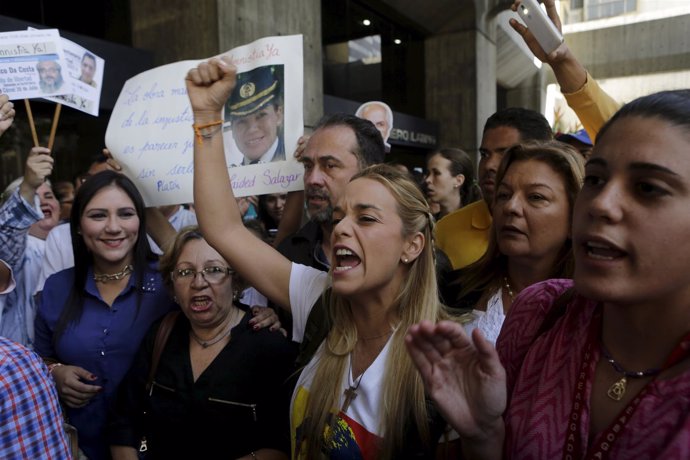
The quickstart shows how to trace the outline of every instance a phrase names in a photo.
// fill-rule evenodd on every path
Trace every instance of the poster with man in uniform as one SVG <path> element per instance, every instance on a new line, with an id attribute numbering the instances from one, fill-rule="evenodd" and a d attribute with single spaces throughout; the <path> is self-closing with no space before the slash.
<path id="1" fill-rule="evenodd" d="M 285 160 L 285 149 L 283 127 L 283 65 L 270 65 L 257 67 L 237 75 L 237 83 L 225 107 L 224 138 L 226 142 L 226 149 L 239 165 L 247 165 Z"/>

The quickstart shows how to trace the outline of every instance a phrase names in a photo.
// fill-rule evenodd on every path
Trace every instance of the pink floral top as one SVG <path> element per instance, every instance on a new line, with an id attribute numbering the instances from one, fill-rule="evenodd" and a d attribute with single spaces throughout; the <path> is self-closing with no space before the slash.
<path id="1" fill-rule="evenodd" d="M 572 280 L 549 280 L 532 286 L 520 293 L 510 310 L 497 343 L 497 349 L 507 373 L 508 407 L 505 414 L 506 433 L 504 457 L 511 459 L 562 459 L 568 420 L 571 413 L 575 385 L 581 366 L 591 322 L 597 303 L 577 295 L 568 303 L 566 311 L 551 328 L 535 338 L 550 308 L 563 292 L 572 286 Z M 630 420 L 610 450 L 610 459 L 690 459 L 690 371 L 670 379 L 654 381 Z M 588 380 L 585 391 L 586 405 L 579 429 L 582 434 L 589 431 L 590 398 L 592 382 Z M 586 452 L 590 444 L 599 440 L 583 436 L 580 452 Z M 601 354 L 598 346 L 594 347 L 591 367 L 596 366 Z"/>

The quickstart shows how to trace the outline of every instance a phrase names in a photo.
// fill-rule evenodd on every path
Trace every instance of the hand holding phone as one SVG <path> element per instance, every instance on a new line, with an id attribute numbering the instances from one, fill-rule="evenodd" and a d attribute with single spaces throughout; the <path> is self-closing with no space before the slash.
<path id="1" fill-rule="evenodd" d="M 563 36 L 541 7 L 537 0 L 522 0 L 517 9 L 518 16 L 522 19 L 545 53 L 549 55 L 559 47 L 563 41 Z"/>

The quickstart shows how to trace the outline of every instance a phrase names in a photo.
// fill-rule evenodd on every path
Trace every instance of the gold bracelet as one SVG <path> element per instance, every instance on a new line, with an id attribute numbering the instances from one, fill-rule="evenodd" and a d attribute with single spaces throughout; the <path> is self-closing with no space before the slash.
<path id="1" fill-rule="evenodd" d="M 203 139 L 206 138 L 207 139 L 212 137 L 216 132 L 220 131 L 220 127 L 224 120 L 217 120 L 212 122 L 200 125 L 194 124 L 192 126 L 199 144 L 203 144 Z M 219 127 L 218 128 L 208 131 L 209 129 L 215 127 Z"/>

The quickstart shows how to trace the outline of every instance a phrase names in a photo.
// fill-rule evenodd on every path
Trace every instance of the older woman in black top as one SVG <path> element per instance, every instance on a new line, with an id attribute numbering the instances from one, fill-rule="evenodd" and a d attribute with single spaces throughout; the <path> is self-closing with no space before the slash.
<path id="1" fill-rule="evenodd" d="M 155 325 L 149 333 L 130 372 L 122 386 L 110 425 L 111 451 L 114 459 L 136 458 L 136 449 L 144 436 L 148 450 L 147 458 L 237 458 L 286 459 L 287 444 L 288 408 L 281 386 L 289 374 L 294 357 L 291 346 L 282 335 L 265 329 L 257 331 L 249 324 L 250 316 L 233 301 L 241 290 L 240 283 L 227 263 L 203 238 L 195 226 L 181 230 L 173 246 L 161 261 L 161 270 L 165 275 L 183 314 L 176 319 L 162 353 L 149 392 L 146 387 L 159 325 Z"/>

